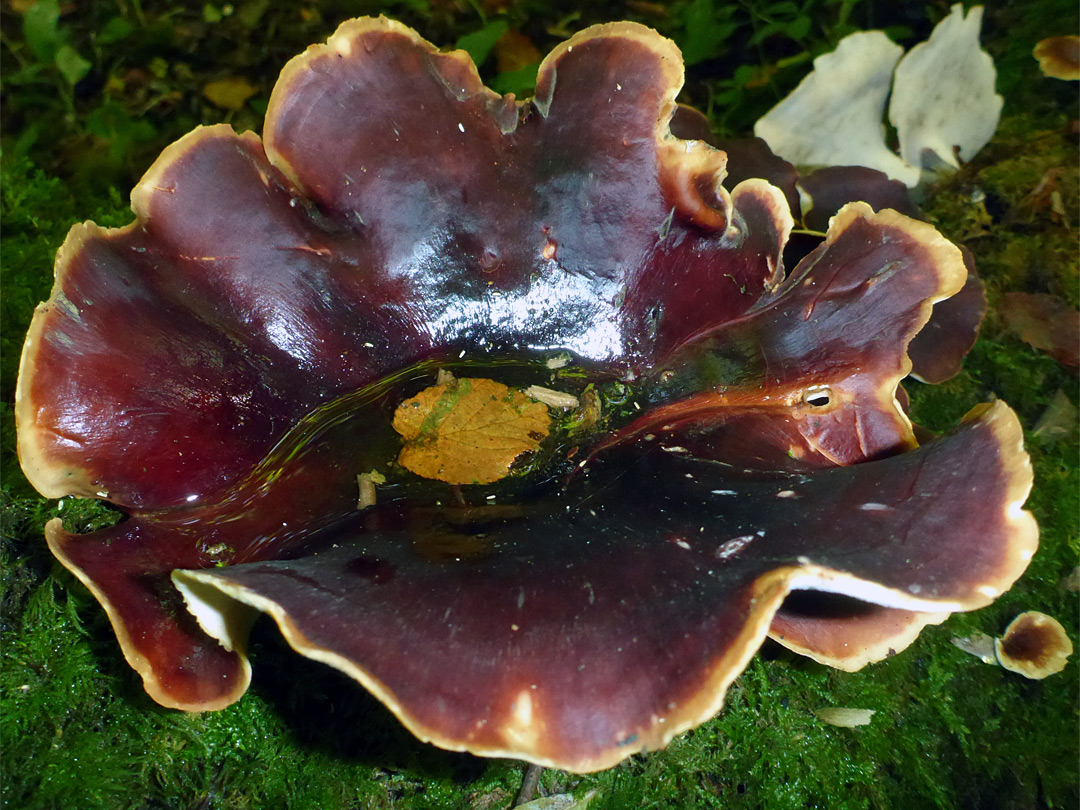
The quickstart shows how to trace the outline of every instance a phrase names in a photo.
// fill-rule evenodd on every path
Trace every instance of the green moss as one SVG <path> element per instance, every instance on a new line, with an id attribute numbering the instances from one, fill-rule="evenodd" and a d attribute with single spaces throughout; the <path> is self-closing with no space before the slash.
<path id="1" fill-rule="evenodd" d="M 1063 110 L 1050 117 L 1051 128 L 1034 127 L 1030 118 L 1020 115 L 1004 118 L 994 141 L 961 171 L 951 175 L 932 191 L 927 206 L 928 216 L 951 238 L 964 244 L 975 254 L 980 275 L 988 281 L 992 304 L 1003 291 L 1017 290 L 1055 294 L 1073 307 L 1080 305 L 1080 287 L 1077 283 L 1080 264 L 1077 248 L 1077 211 L 1080 206 L 1080 180 L 1076 147 L 1067 134 L 1068 117 Z M 990 324 L 995 326 L 995 314 L 992 308 Z"/>

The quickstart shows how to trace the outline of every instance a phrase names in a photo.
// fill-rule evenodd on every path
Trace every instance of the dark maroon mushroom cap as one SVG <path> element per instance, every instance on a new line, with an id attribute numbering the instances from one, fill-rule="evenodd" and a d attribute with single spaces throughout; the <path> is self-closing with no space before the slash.
<path id="1" fill-rule="evenodd" d="M 770 626 L 769 637 L 788 648 L 824 664 L 846 671 L 855 671 L 870 663 L 889 657 L 910 645 L 925 626 L 942 622 L 951 614 L 947 612 L 929 613 L 885 607 L 849 597 L 806 591 L 790 596 L 774 615 Z"/>
<path id="2" fill-rule="evenodd" d="M 923 218 L 904 183 L 890 179 L 884 172 L 861 166 L 829 166 L 800 172 L 790 163 L 774 154 L 764 140 L 757 138 L 716 138 L 711 131 L 708 120 L 700 111 L 679 104 L 671 120 L 671 132 L 678 137 L 703 141 L 723 150 L 728 155 L 728 171 L 723 184 L 730 189 L 746 178 L 763 178 L 782 190 L 797 223 L 812 231 L 827 231 L 831 219 L 845 205 L 854 201 L 866 202 L 876 211 L 891 209 L 913 218 Z M 930 320 L 909 346 L 912 375 L 925 382 L 940 383 L 958 374 L 963 359 L 974 343 L 987 307 L 984 287 L 976 272 L 974 258 L 969 251 L 961 247 L 969 275 L 962 291 L 936 305 Z M 821 240 L 802 232 L 786 246 L 785 258 L 789 265 L 796 263 Z"/>
<path id="3" fill-rule="evenodd" d="M 1037 528 L 1022 507 L 1031 479 L 1017 420 L 1003 403 L 981 407 L 952 435 L 921 446 L 895 397 L 912 364 L 907 349 L 937 303 L 962 290 L 967 275 L 958 250 L 927 224 L 856 202 L 838 210 L 821 245 L 786 274 L 781 258 L 793 221 L 783 192 L 754 176 L 725 191 L 725 153 L 668 132 L 683 71 L 675 45 L 636 23 L 594 26 L 560 45 L 540 66 L 536 98 L 522 105 L 486 90 L 463 52 L 441 53 L 404 26 L 383 19 L 352 21 L 287 65 L 272 95 L 264 138 L 202 127 L 167 149 L 132 193 L 136 222 L 116 231 L 78 224 L 58 253 L 54 294 L 39 308 L 25 345 L 17 396 L 20 457 L 28 477 L 44 495 L 105 497 L 128 511 L 125 522 L 84 536 L 48 524 L 49 546 L 105 606 L 125 655 L 159 703 L 195 711 L 238 700 L 250 680 L 245 638 L 256 610 L 271 614 L 295 649 L 355 676 L 421 737 L 447 747 L 589 771 L 659 745 L 718 711 L 726 689 L 770 631 L 803 653 L 848 668 L 911 642 L 923 617 L 984 606 L 1020 576 L 1036 546 Z M 395 467 L 400 442 L 390 427 L 396 407 L 448 367 L 459 374 L 547 384 L 551 352 L 569 356 L 590 383 L 628 383 L 636 410 L 595 434 L 556 445 L 537 469 L 485 489 L 463 484 L 464 507 L 444 487 Z M 833 617 L 778 610 L 790 590 L 831 592 L 880 607 Z M 376 504 L 357 509 L 357 474 L 383 470 L 389 479 Z M 858 651 L 837 651 L 844 631 Z"/>
<path id="4" fill-rule="evenodd" d="M 293 647 L 350 674 L 374 692 L 423 740 L 487 755 L 520 757 L 581 772 L 608 767 L 634 751 L 654 749 L 718 711 L 725 690 L 761 643 L 783 598 L 793 589 L 825 590 L 902 609 L 941 613 L 986 605 L 1017 577 L 1034 548 L 1034 522 L 1014 506 L 1026 495 L 1031 473 L 1018 451 L 1019 425 L 1006 407 L 987 407 L 953 436 L 881 461 L 802 474 L 740 479 L 715 463 L 642 443 L 621 447 L 563 493 L 510 510 L 389 508 L 359 514 L 310 537 L 302 557 L 175 573 L 196 613 L 226 639 L 238 635 L 204 599 L 226 595 L 272 615 Z M 968 516 L 969 541 L 944 546 L 940 538 L 961 513 Z M 912 498 L 923 508 L 912 514 Z"/>

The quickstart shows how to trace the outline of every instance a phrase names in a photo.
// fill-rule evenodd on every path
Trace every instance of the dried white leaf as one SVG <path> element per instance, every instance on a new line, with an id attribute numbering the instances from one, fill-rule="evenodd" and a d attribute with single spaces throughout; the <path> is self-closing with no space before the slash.
<path id="1" fill-rule="evenodd" d="M 996 74 L 992 59 L 979 45 L 982 7 L 974 7 L 966 17 L 959 3 L 935 29 L 929 40 L 916 46 L 901 59 L 902 49 L 879 31 L 854 33 L 843 39 L 834 52 L 815 58 L 813 72 L 785 99 L 755 124 L 755 134 L 763 138 L 778 155 L 797 165 L 816 166 L 858 165 L 877 169 L 911 187 L 919 183 L 923 168 L 959 167 L 959 162 L 968 160 L 991 139 L 999 121 L 1003 100 L 994 90 Z M 899 136 L 900 156 L 886 145 L 882 116 L 891 85 L 889 116 Z"/>
<path id="2" fill-rule="evenodd" d="M 919 168 L 936 168 L 944 164 L 958 168 L 960 161 L 968 161 L 990 140 L 999 122 L 1003 101 L 1002 96 L 995 93 L 996 71 L 991 57 L 980 47 L 979 40 L 983 8 L 976 5 L 965 17 L 963 6 L 958 3 L 952 6 L 951 13 L 935 27 L 928 41 L 914 46 L 897 65 L 888 116 L 897 130 L 902 159 Z"/>
<path id="3" fill-rule="evenodd" d="M 851 728 L 869 724 L 872 716 L 876 713 L 875 710 L 837 707 L 830 707 L 817 710 L 813 713 L 822 721 L 830 725 L 847 728 Z"/>
<path id="4" fill-rule="evenodd" d="M 1048 406 L 1039 418 L 1032 432 L 1046 443 L 1065 438 L 1076 432 L 1078 421 L 1078 409 L 1063 390 L 1058 389 L 1050 401 Z"/>
<path id="5" fill-rule="evenodd" d="M 835 51 L 815 58 L 813 70 L 792 93 L 755 124 L 754 134 L 764 139 L 779 156 L 797 165 L 860 165 L 880 170 L 910 186 L 918 183 L 919 169 L 904 162 L 886 146 L 883 116 L 894 69 L 904 50 L 880 31 L 853 33 L 842 40 Z"/>
<path id="6" fill-rule="evenodd" d="M 570 409 L 577 408 L 580 404 L 578 398 L 574 395 L 535 385 L 532 385 L 523 390 L 525 394 L 533 399 L 555 408 Z"/>
<path id="7" fill-rule="evenodd" d="M 963 637 L 952 637 L 951 643 L 965 652 L 975 656 L 987 664 L 998 664 L 995 652 L 995 639 L 990 635 L 980 632 L 975 632 L 971 636 Z"/>

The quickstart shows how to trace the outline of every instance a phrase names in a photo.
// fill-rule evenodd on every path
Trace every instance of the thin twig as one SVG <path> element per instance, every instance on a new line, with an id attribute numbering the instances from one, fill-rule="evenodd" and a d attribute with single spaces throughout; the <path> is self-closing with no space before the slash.
<path id="1" fill-rule="evenodd" d="M 540 777 L 543 772 L 544 768 L 536 764 L 529 763 L 525 771 L 522 784 L 512 807 L 518 807 L 530 801 L 535 797 Z"/>

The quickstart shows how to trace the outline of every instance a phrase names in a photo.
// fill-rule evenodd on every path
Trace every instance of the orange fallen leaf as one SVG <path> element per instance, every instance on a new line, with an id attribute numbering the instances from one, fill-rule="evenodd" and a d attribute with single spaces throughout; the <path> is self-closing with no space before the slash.
<path id="1" fill-rule="evenodd" d="M 203 95 L 216 106 L 235 111 L 240 110 L 249 99 L 258 92 L 259 88 L 242 77 L 232 77 L 209 82 L 203 89 Z"/>
<path id="2" fill-rule="evenodd" d="M 495 43 L 494 48 L 499 73 L 508 73 L 539 63 L 542 57 L 538 49 L 526 35 L 514 29 L 510 29 Z"/>
<path id="3" fill-rule="evenodd" d="M 507 476 L 514 461 L 525 453 L 535 452 L 550 430 L 550 417 L 546 406 L 521 392 L 489 379 L 477 378 L 456 378 L 427 388 L 399 405 L 393 418 L 393 427 L 405 440 L 397 462 L 419 476 L 454 484 L 491 483 Z"/>
<path id="4" fill-rule="evenodd" d="M 1000 311 L 1006 326 L 1023 340 L 1036 348 L 1046 352 L 1063 364 L 1075 369 L 1080 367 L 1080 312 L 1069 308 L 1063 301 L 1047 294 L 1014 293 L 1005 294 L 1000 305 Z"/>

